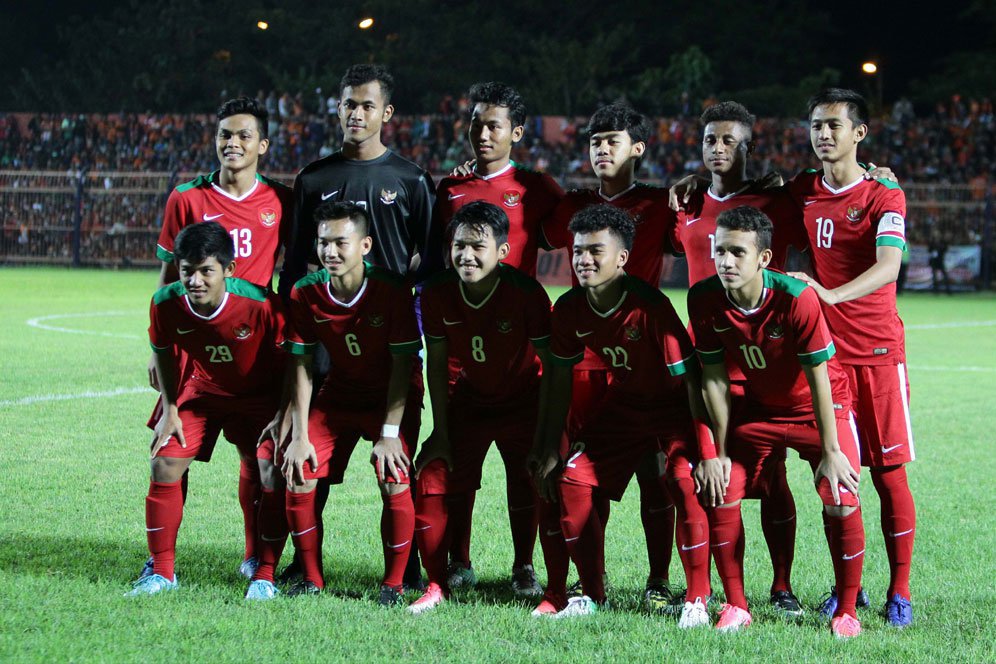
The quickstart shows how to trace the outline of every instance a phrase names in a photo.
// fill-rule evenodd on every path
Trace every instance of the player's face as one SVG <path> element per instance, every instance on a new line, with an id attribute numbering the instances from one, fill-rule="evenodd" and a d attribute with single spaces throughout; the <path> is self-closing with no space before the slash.
<path id="1" fill-rule="evenodd" d="M 467 284 L 479 283 L 494 272 L 499 262 L 507 256 L 511 247 L 506 241 L 499 246 L 490 228 L 486 226 L 479 229 L 466 224 L 457 227 L 451 245 L 451 260 L 462 281 Z"/>
<path id="2" fill-rule="evenodd" d="M 858 143 L 867 135 L 867 126 L 863 124 L 855 125 L 849 116 L 847 104 L 838 103 L 818 106 L 814 109 L 810 119 L 811 143 L 818 157 L 824 162 L 836 162 L 855 154 Z"/>
<path id="3" fill-rule="evenodd" d="M 223 119 L 219 123 L 218 130 L 216 136 L 216 148 L 218 159 L 223 167 L 232 171 L 237 171 L 247 168 L 257 168 L 259 156 L 266 153 L 269 143 L 268 139 L 261 138 L 257 119 L 249 114 L 236 114 Z"/>
<path id="4" fill-rule="evenodd" d="M 212 256 L 196 263 L 185 259 L 180 260 L 178 267 L 180 280 L 187 292 L 190 302 L 197 308 L 216 308 L 221 302 L 226 291 L 225 279 L 234 275 L 235 265 L 234 260 L 227 266 L 222 265 L 216 257 Z"/>
<path id="5" fill-rule="evenodd" d="M 573 249 L 573 268 L 581 286 L 585 288 L 596 288 L 610 281 L 621 273 L 628 258 L 628 252 L 609 230 L 604 229 L 594 233 L 579 233 L 574 236 Z"/>
<path id="6" fill-rule="evenodd" d="M 702 154 L 703 162 L 709 171 L 715 174 L 735 173 L 742 172 L 745 167 L 747 157 L 751 150 L 751 138 L 750 128 L 746 127 L 741 123 L 734 121 L 718 121 L 708 123 L 703 131 Z"/>
<path id="7" fill-rule="evenodd" d="M 716 234 L 715 261 L 717 272 L 724 287 L 731 291 L 739 290 L 759 279 L 763 278 L 761 270 L 768 265 L 772 256 L 771 249 L 759 250 L 757 244 L 757 235 L 755 231 L 745 232 L 718 227 Z"/>
<path id="8" fill-rule="evenodd" d="M 353 144 L 361 144 L 373 138 L 379 138 L 383 123 L 387 122 L 393 114 L 393 106 L 386 103 L 379 82 L 374 81 L 357 86 L 344 87 L 339 105 L 339 117 L 344 136 L 344 141 Z"/>
<path id="9" fill-rule="evenodd" d="M 322 265 L 333 277 L 342 277 L 354 271 L 362 271 L 364 258 L 372 248 L 372 237 L 361 234 L 355 223 L 347 218 L 321 221 L 318 227 L 317 252 Z"/>
<path id="10" fill-rule="evenodd" d="M 626 130 L 600 132 L 593 134 L 590 139 L 590 160 L 595 174 L 601 179 L 611 180 L 623 173 L 635 160 L 643 155 L 646 147 L 644 142 L 634 142 Z"/>
<path id="11" fill-rule="evenodd" d="M 521 139 L 524 131 L 522 126 L 513 127 L 508 107 L 478 103 L 474 107 L 468 132 L 469 139 L 476 158 L 478 162 L 489 163 L 508 159 L 511 152 L 512 145 Z"/>

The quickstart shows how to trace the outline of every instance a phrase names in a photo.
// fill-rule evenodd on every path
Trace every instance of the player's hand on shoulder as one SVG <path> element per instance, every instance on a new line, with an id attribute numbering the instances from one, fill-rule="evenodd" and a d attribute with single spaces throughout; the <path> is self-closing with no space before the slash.
<path id="1" fill-rule="evenodd" d="M 787 274 L 792 277 L 802 281 L 814 289 L 821 301 L 831 306 L 837 304 L 840 299 L 833 290 L 825 288 L 811 276 L 807 273 L 803 272 L 788 272 Z"/>
<path id="2" fill-rule="evenodd" d="M 172 405 L 164 409 L 163 413 L 158 422 L 155 428 L 151 449 L 151 456 L 154 457 L 170 442 L 171 438 L 175 436 L 181 447 L 185 448 L 186 444 L 182 428 L 182 422 L 179 416 L 176 406 Z"/>
<path id="3" fill-rule="evenodd" d="M 691 195 L 697 191 L 709 187 L 709 181 L 702 177 L 694 174 L 690 174 L 682 178 L 669 188 L 669 206 L 672 210 L 677 211 L 681 209 L 689 202 Z"/>
<path id="4" fill-rule="evenodd" d="M 476 165 L 476 159 L 466 160 L 463 164 L 458 165 L 451 171 L 450 175 L 458 177 L 463 176 L 468 176 L 472 174 Z"/>
<path id="5" fill-rule="evenodd" d="M 814 477 L 815 484 L 819 485 L 821 479 L 825 477 L 828 481 L 835 505 L 841 505 L 839 487 L 842 486 L 855 495 L 858 495 L 859 485 L 859 474 L 852 466 L 844 453 L 838 450 L 823 455 L 819 464 L 816 469 Z"/>
<path id="6" fill-rule="evenodd" d="M 371 457 L 371 462 L 375 467 L 379 482 L 386 481 L 388 474 L 397 482 L 401 482 L 403 474 L 407 476 L 411 462 L 405 453 L 401 440 L 396 437 L 381 437 L 373 446 Z"/>
<path id="7" fill-rule="evenodd" d="M 318 461 L 316 452 L 313 445 L 298 438 L 294 437 L 284 451 L 284 456 L 281 473 L 288 484 L 301 485 L 305 484 L 304 469 L 304 463 L 310 463 L 312 472 L 317 471 Z"/>
<path id="8" fill-rule="evenodd" d="M 777 171 L 770 171 L 756 180 L 755 184 L 757 189 L 764 190 L 781 188 L 784 184 L 784 180 L 781 174 Z"/>
<path id="9" fill-rule="evenodd" d="M 713 459 L 701 460 L 693 471 L 693 475 L 696 485 L 696 493 L 700 493 L 706 506 L 715 507 L 723 504 L 726 491 L 729 484 L 730 476 L 731 462 L 728 457 L 718 457 Z"/>
<path id="10" fill-rule="evenodd" d="M 885 180 L 898 183 L 898 179 L 894 172 L 888 167 L 878 166 L 873 163 L 869 162 L 868 168 L 864 174 L 863 177 L 868 180 Z"/>

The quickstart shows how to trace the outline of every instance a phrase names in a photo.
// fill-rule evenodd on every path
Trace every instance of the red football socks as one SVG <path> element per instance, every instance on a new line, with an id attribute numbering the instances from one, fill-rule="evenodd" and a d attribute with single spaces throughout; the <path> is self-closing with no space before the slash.
<path id="1" fill-rule="evenodd" d="M 667 488 L 665 478 L 654 475 L 648 476 L 638 473 L 637 478 L 640 489 L 641 519 L 645 535 L 649 566 L 648 578 L 668 580 L 675 535 L 675 507 Z M 705 524 L 705 515 L 703 511 L 702 520 Z"/>
<path id="2" fill-rule="evenodd" d="M 744 535 L 740 505 L 738 502 L 735 506 L 710 508 L 709 514 L 711 550 L 717 571 L 723 583 L 727 603 L 746 610 L 748 606 L 744 591 L 743 563 L 744 547 Z"/>
<path id="3" fill-rule="evenodd" d="M 440 494 L 426 495 L 419 493 L 416 498 L 415 535 L 423 564 L 426 570 L 429 582 L 438 584 L 443 590 L 448 590 L 447 559 L 448 541 L 447 543 L 448 496 Z"/>
<path id="4" fill-rule="evenodd" d="M 860 507 L 846 517 L 826 516 L 830 531 L 830 549 L 833 561 L 838 603 L 834 618 L 845 613 L 855 616 L 855 604 L 858 591 L 860 587 L 865 548 L 865 539 Z"/>
<path id="5" fill-rule="evenodd" d="M 604 529 L 595 505 L 594 487 L 564 481 L 560 483 L 561 505 L 561 526 L 568 551 L 578 570 L 584 594 L 599 603 L 605 601 L 604 574 Z"/>
<path id="6" fill-rule="evenodd" d="M 449 517 L 447 525 L 449 538 L 449 559 L 466 567 L 471 566 L 470 545 L 473 513 L 476 496 L 476 491 L 469 491 L 447 496 Z"/>
<path id="7" fill-rule="evenodd" d="M 385 575 L 381 584 L 399 589 L 403 583 L 404 572 L 407 565 L 414 535 L 415 519 L 415 509 L 410 492 L 406 490 L 401 493 L 382 495 L 383 503 L 381 522 L 381 532 L 385 564 Z"/>
<path id="8" fill-rule="evenodd" d="M 528 475 L 514 476 L 506 464 L 506 480 L 507 504 L 514 554 L 514 566 L 531 565 L 533 561 L 533 554 L 537 533 L 538 520 L 537 499 L 531 482 Z"/>
<path id="9" fill-rule="evenodd" d="M 910 600 L 909 579 L 916 527 L 916 514 L 914 502 L 908 483 L 905 465 L 870 469 L 873 482 L 881 501 L 881 525 L 890 567 L 890 583 L 887 596 L 890 598 L 897 593 Z"/>
<path id="10" fill-rule="evenodd" d="M 566 586 L 570 559 L 561 528 L 560 507 L 557 503 L 550 503 L 538 498 L 539 504 L 539 537 L 544 559 L 547 575 L 546 593 L 566 605 Z"/>
<path id="11" fill-rule="evenodd" d="M 286 510 L 285 490 L 268 490 L 264 488 L 261 495 L 258 525 L 259 533 L 259 540 L 257 549 L 259 564 L 253 580 L 264 580 L 273 583 L 275 569 L 280 558 L 287 539 L 288 529 Z"/>
<path id="12" fill-rule="evenodd" d="M 244 519 L 245 543 L 244 560 L 257 555 L 258 535 L 258 514 L 262 488 L 258 463 L 253 459 L 248 461 L 244 459 L 241 461 L 238 488 L 238 497 Z"/>
<path id="13" fill-rule="evenodd" d="M 768 495 L 761 497 L 761 519 L 762 529 L 768 548 L 773 570 L 771 592 L 782 591 L 791 591 L 791 571 L 793 563 L 797 520 L 794 499 L 786 478 L 784 464 L 780 464 L 770 487 Z"/>
<path id="14" fill-rule="evenodd" d="M 304 579 L 313 583 L 319 588 L 324 588 L 324 583 L 321 558 L 321 543 L 315 510 L 315 502 L 316 494 L 315 490 L 305 493 L 294 493 L 288 490 L 286 494 L 286 511 L 288 526 L 302 567 Z"/>
<path id="15" fill-rule="evenodd" d="M 174 580 L 175 549 L 178 530 L 182 519 L 183 509 L 183 496 L 180 481 L 169 483 L 151 481 L 146 501 L 146 526 L 148 546 L 153 558 L 154 572 L 170 580 Z"/>
<path id="16" fill-rule="evenodd" d="M 672 481 L 670 495 L 674 497 L 676 510 L 678 515 L 677 530 L 680 557 L 684 569 L 687 587 L 686 601 L 693 602 L 700 597 L 704 603 L 711 592 L 709 558 L 709 525 L 707 515 L 694 490 L 694 481 L 688 477 Z"/>

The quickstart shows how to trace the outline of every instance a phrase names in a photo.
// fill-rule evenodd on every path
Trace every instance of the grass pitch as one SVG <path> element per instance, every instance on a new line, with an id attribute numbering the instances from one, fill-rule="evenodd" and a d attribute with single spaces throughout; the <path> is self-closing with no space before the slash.
<path id="1" fill-rule="evenodd" d="M 195 465 L 178 546 L 179 592 L 136 600 L 122 598 L 145 558 L 144 511 L 149 433 L 144 424 L 155 399 L 146 383 L 148 303 L 155 281 L 154 273 L 47 269 L 0 269 L 0 470 L 0 661 L 308 661 L 312 660 L 423 661 L 806 661 L 995 661 L 996 527 L 993 516 L 993 405 L 996 401 L 996 299 L 992 294 L 939 297 L 928 294 L 903 295 L 899 307 L 906 322 L 913 419 L 918 459 L 908 470 L 919 513 L 913 576 L 915 625 L 901 633 L 886 627 L 880 613 L 888 577 L 876 495 L 867 476 L 862 480 L 867 546 L 864 581 L 874 605 L 859 612 L 866 633 L 851 642 L 836 642 L 811 611 L 833 580 L 808 466 L 791 453 L 788 471 L 799 511 L 794 587 L 809 612 L 800 624 L 782 623 L 765 608 L 770 571 L 755 504 L 745 504 L 747 592 L 754 606 L 755 624 L 739 635 L 678 630 L 673 620 L 642 615 L 637 608 L 647 569 L 635 487 L 614 508 L 608 531 L 607 558 L 613 608 L 590 619 L 555 622 L 530 618 L 531 604 L 514 600 L 507 586 L 511 557 L 500 460 L 492 453 L 477 502 L 472 552 L 481 585 L 431 614 L 414 618 L 401 610 L 381 610 L 374 602 L 382 566 L 378 530 L 380 500 L 364 454 L 356 453 L 344 485 L 334 489 L 326 512 L 325 556 L 332 594 L 249 605 L 241 599 L 247 583 L 236 574 L 241 555 L 241 516 L 236 497 L 237 456 L 231 447 L 220 443 L 212 463 Z M 677 554 L 670 567 L 673 582 L 683 585 Z M 670 294 L 683 315 L 684 292 Z M 426 410 L 422 438 L 431 428 Z M 535 558 L 543 579 L 539 546 Z"/>

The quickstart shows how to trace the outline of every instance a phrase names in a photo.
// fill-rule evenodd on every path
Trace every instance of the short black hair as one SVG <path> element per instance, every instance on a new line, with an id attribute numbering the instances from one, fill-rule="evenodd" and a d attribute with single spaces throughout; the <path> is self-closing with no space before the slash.
<path id="1" fill-rule="evenodd" d="M 509 228 L 509 221 L 505 212 L 494 204 L 484 201 L 475 201 L 465 205 L 458 209 L 447 226 L 447 236 L 451 241 L 459 227 L 464 225 L 483 235 L 485 228 L 490 229 L 492 235 L 495 239 L 496 245 L 500 246 L 508 240 Z"/>
<path id="2" fill-rule="evenodd" d="M 631 250 L 635 233 L 635 222 L 629 214 L 621 209 L 607 204 L 599 204 L 586 207 L 575 214 L 572 218 L 568 227 L 572 234 L 591 233 L 607 230 L 619 240 L 624 249 Z"/>
<path id="3" fill-rule="evenodd" d="M 483 82 L 472 85 L 468 93 L 472 113 L 475 105 L 481 103 L 488 105 L 506 107 L 513 127 L 524 126 L 526 119 L 526 108 L 520 94 L 513 88 L 501 82 Z"/>
<path id="4" fill-rule="evenodd" d="M 360 232 L 361 237 L 369 235 L 371 224 L 369 215 L 365 209 L 354 202 L 336 201 L 328 201 L 317 206 L 313 214 L 316 231 L 319 225 L 323 222 L 342 219 L 352 221 Z"/>
<path id="5" fill-rule="evenodd" d="M 809 99 L 807 104 L 808 112 L 807 117 L 811 119 L 814 111 L 819 105 L 846 104 L 849 118 L 855 126 L 863 124 L 867 125 L 870 114 L 867 102 L 862 95 L 853 90 L 842 88 L 826 88 Z"/>
<path id="6" fill-rule="evenodd" d="M 703 127 L 712 122 L 717 122 L 730 121 L 739 123 L 743 125 L 747 128 L 749 133 L 752 132 L 756 117 L 743 105 L 734 101 L 723 101 L 710 106 L 704 111 L 700 117 L 700 121 Z"/>
<path id="7" fill-rule="evenodd" d="M 247 114 L 255 117 L 259 133 L 262 139 L 268 139 L 268 124 L 269 114 L 264 104 L 257 100 L 246 96 L 241 96 L 236 98 L 225 101 L 217 110 L 217 118 L 219 122 L 231 116 L 242 114 Z"/>
<path id="8" fill-rule="evenodd" d="M 379 83 L 380 88 L 385 105 L 389 104 L 394 88 L 394 79 L 387 68 L 383 65 L 375 64 L 354 64 L 348 68 L 341 79 L 339 88 L 340 98 L 346 87 L 355 87 L 374 82 Z"/>
<path id="9" fill-rule="evenodd" d="M 626 131 L 629 135 L 633 142 L 648 142 L 651 131 L 651 126 L 649 120 L 626 103 L 616 102 L 598 108 L 590 117 L 587 127 L 588 136 L 598 133 L 614 131 Z"/>
<path id="10" fill-rule="evenodd" d="M 179 265 L 181 259 L 193 264 L 198 264 L 211 257 L 215 257 L 222 266 L 228 266 L 234 259 L 235 250 L 232 238 L 222 225 L 214 221 L 195 223 L 187 226 L 175 237 L 173 254 L 175 264 Z"/>
<path id="11" fill-rule="evenodd" d="M 716 221 L 717 228 L 723 228 L 729 230 L 756 233 L 756 244 L 759 251 L 770 249 L 772 244 L 773 225 L 769 217 L 763 211 L 751 206 L 744 205 L 724 211 L 717 216 Z"/>

